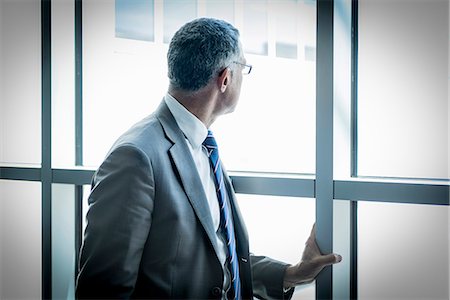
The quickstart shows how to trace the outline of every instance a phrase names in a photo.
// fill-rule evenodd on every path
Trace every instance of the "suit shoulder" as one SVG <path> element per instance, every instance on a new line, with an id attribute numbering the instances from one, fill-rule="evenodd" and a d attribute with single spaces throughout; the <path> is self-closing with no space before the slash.
<path id="1" fill-rule="evenodd" d="M 164 144 L 165 138 L 164 132 L 160 123 L 158 119 L 155 114 L 151 114 L 145 118 L 135 124 L 118 138 L 114 144 L 109 152 L 111 152 L 120 147 L 125 146 L 131 146 L 136 148 L 140 150 L 149 156 L 151 156 L 151 153 L 155 151 L 159 151 L 159 148 Z"/>

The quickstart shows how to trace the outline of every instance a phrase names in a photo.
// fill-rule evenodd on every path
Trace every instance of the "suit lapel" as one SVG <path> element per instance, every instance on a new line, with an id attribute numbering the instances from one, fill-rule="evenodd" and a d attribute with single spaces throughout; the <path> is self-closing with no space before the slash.
<path id="1" fill-rule="evenodd" d="M 217 241 L 210 210 L 206 196 L 196 167 L 184 136 L 164 101 L 163 100 L 156 112 L 156 115 L 160 122 L 165 132 L 168 139 L 172 141 L 173 144 L 169 151 L 169 154 L 173 161 L 180 178 L 181 183 L 195 213 L 198 219 L 202 225 L 217 255 L 218 251 Z"/>

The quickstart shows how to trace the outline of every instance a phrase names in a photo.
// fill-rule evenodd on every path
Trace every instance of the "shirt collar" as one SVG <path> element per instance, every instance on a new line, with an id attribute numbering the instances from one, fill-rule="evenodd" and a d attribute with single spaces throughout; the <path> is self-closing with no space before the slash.
<path id="1" fill-rule="evenodd" d="M 199 148 L 207 137 L 208 131 L 205 125 L 194 115 L 189 111 L 171 95 L 167 93 L 164 98 L 165 102 L 175 119 L 178 125 L 185 136 L 191 145 L 193 149 Z"/>

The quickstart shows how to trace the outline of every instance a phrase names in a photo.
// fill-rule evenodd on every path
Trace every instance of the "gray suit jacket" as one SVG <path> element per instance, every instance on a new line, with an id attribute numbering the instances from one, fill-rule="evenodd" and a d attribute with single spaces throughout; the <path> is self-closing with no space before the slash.
<path id="1" fill-rule="evenodd" d="M 163 100 L 155 113 L 140 121 L 118 139 L 93 177 L 92 190 L 89 199 L 90 208 L 87 214 L 87 225 L 80 257 L 79 275 L 77 281 L 76 298 L 189 298 L 194 299 L 221 298 L 224 272 L 217 256 L 218 247 L 208 203 L 197 171 L 184 136 Z M 238 208 L 231 182 L 225 174 L 227 188 L 235 225 L 243 298 L 283 298 L 283 279 L 286 264 L 265 257 L 249 255 L 248 236 Z"/>

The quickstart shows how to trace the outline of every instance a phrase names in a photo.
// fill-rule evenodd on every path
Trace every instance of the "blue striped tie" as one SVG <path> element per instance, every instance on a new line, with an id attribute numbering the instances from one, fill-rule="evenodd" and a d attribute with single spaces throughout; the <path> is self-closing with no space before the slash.
<path id="1" fill-rule="evenodd" d="M 225 232 L 228 251 L 228 258 L 231 274 L 231 285 L 232 289 L 229 293 L 234 296 L 233 299 L 240 299 L 241 291 L 239 276 L 239 268 L 237 256 L 235 235 L 231 211 L 226 196 L 223 174 L 218 151 L 218 147 L 212 132 L 209 130 L 206 138 L 203 144 L 207 150 L 214 174 L 215 182 L 217 190 L 217 195 L 220 207 L 221 225 Z"/>

